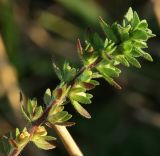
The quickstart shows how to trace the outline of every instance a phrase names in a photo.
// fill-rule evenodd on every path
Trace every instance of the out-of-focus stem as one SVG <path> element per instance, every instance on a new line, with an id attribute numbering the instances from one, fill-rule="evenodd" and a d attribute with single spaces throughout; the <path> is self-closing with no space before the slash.
<path id="1" fill-rule="evenodd" d="M 81 151 L 78 146 L 74 140 L 65 126 L 55 125 L 53 125 L 53 127 L 57 134 L 60 138 L 64 145 L 66 150 L 67 150 L 70 156 L 83 156 L 82 152 Z"/>

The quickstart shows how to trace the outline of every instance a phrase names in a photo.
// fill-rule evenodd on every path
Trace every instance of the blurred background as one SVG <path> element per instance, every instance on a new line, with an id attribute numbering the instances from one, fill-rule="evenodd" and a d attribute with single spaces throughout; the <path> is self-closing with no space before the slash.
<path id="1" fill-rule="evenodd" d="M 160 51 L 159 37 L 160 31 L 160 0 L 0 0 L 0 136 L 17 127 L 24 127 L 26 123 L 19 111 L 19 92 L 21 89 L 25 96 L 30 98 L 37 97 L 40 104 L 43 104 L 43 94 L 46 88 L 54 89 L 59 82 L 52 68 L 52 60 L 60 65 L 67 59 L 75 66 L 80 66 L 80 62 L 76 50 L 76 42 L 77 38 L 84 39 L 86 29 L 89 27 L 96 31 L 101 32 L 97 17 L 102 16 L 109 24 L 116 20 L 120 22 L 130 6 L 137 11 L 141 18 L 147 19 L 149 26 L 158 37 L 149 40 L 149 51 L 153 57 L 154 62 L 150 63 L 141 59 L 142 67 L 141 71 L 134 68 L 124 69 L 118 81 L 124 89 L 118 91 L 101 79 L 101 85 L 92 91 L 94 96 L 92 105 L 88 105 L 86 108 L 92 115 L 92 119 L 87 120 L 78 115 L 69 104 L 66 108 L 75 117 L 71 120 L 77 122 L 76 126 L 69 128 L 69 130 L 82 150 L 85 156 L 151 156 L 160 155 Z M 67 154 L 60 140 L 58 138 L 57 149 L 49 151 L 37 150 L 37 148 L 31 144 L 26 147 L 22 154 L 24 156 L 30 155 L 47 156 L 66 156 Z M 51 134 L 56 136 L 55 132 L 51 131 Z"/>

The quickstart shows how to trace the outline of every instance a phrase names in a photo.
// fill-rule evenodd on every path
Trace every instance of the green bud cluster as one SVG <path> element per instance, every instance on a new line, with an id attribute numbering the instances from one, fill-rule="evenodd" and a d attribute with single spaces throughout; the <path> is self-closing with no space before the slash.
<path id="1" fill-rule="evenodd" d="M 87 40 L 86 38 L 84 49 L 78 39 L 77 46 L 79 54 L 85 68 L 85 70 L 78 79 L 71 91 L 69 95 L 70 100 L 74 107 L 79 113 L 85 117 L 90 118 L 89 114 L 80 104 L 87 104 L 91 103 L 92 95 L 85 92 L 88 90 L 93 89 L 97 85 L 99 85 L 98 81 L 94 79 L 101 77 L 105 79 L 108 83 L 114 86 L 118 89 L 121 89 L 121 86 L 115 82 L 114 78 L 119 76 L 121 72 L 119 68 L 119 63 L 127 67 L 131 65 L 136 66 L 134 67 L 140 68 L 141 66 L 137 58 L 142 57 L 149 61 L 153 61 L 152 56 L 143 50 L 148 47 L 146 41 L 150 38 L 155 36 L 149 28 L 146 20 L 140 20 L 137 13 L 130 8 L 129 9 L 125 16 L 121 25 L 116 22 L 111 25 L 111 26 L 106 23 L 101 17 L 100 20 L 100 24 L 105 35 L 104 39 L 97 34 L 99 33 L 94 33 L 94 34 L 89 31 L 87 35 Z M 94 69 L 89 67 L 94 66 Z"/>

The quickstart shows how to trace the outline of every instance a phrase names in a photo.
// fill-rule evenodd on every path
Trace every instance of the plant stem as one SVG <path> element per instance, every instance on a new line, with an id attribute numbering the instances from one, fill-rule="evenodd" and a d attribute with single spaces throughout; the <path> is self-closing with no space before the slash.
<path id="1" fill-rule="evenodd" d="M 83 156 L 82 152 L 81 151 L 78 146 L 74 140 L 65 126 L 55 125 L 53 125 L 53 127 L 63 143 L 65 147 L 65 148 L 68 152 L 70 156 Z"/>

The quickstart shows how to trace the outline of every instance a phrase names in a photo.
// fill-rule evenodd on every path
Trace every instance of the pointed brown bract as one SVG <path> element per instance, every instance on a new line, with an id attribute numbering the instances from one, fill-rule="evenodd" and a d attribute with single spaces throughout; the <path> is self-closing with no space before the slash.
<path id="1" fill-rule="evenodd" d="M 56 97 L 57 99 L 61 98 L 63 92 L 62 88 L 58 88 L 57 90 L 56 88 L 56 92 L 55 95 L 56 93 Z"/>
<path id="2" fill-rule="evenodd" d="M 76 123 L 74 122 L 64 122 L 60 123 L 56 123 L 56 125 L 58 125 L 68 127 L 74 126 Z M 46 123 L 46 124 L 49 128 L 53 128 L 53 124 L 49 122 Z"/>
<path id="3" fill-rule="evenodd" d="M 18 148 L 18 146 L 15 140 L 13 139 L 9 139 L 9 142 L 14 148 Z"/>
<path id="4" fill-rule="evenodd" d="M 65 122 L 61 123 L 56 123 L 56 125 L 58 125 L 68 127 L 74 126 L 76 123 L 74 122 Z"/>
<path id="5" fill-rule="evenodd" d="M 86 82 L 82 82 L 83 87 L 88 90 L 90 90 L 96 87 L 95 86 L 95 85 L 91 83 Z"/>
<path id="6" fill-rule="evenodd" d="M 21 91 L 19 92 L 20 98 L 20 102 L 24 101 L 23 100 L 23 95 Z"/>
<path id="7" fill-rule="evenodd" d="M 80 39 L 77 39 L 77 50 L 80 55 L 84 54 L 83 53 L 83 49 L 81 45 Z"/>

